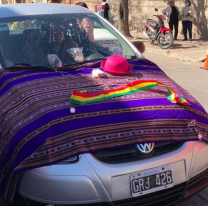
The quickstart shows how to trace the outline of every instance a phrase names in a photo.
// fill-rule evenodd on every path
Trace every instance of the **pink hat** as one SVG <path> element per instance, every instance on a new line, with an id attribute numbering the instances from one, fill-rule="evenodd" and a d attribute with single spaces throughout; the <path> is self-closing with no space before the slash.
<path id="1" fill-rule="evenodd" d="M 109 57 L 105 60 L 101 62 L 101 66 L 103 69 L 105 71 L 110 74 L 119 76 L 123 76 L 127 75 L 132 71 L 132 67 L 131 66 L 125 58 L 121 56 L 117 55 L 113 55 Z"/>

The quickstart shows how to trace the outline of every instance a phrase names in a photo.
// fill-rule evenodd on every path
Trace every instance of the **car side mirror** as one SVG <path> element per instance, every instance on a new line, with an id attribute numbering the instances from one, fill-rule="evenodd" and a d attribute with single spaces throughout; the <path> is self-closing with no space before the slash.
<path id="1" fill-rule="evenodd" d="M 133 41 L 132 44 L 142 53 L 146 52 L 145 51 L 145 46 L 143 42 L 139 41 Z"/>
<path id="2" fill-rule="evenodd" d="M 155 9 L 156 13 L 158 10 L 156 7 Z"/>

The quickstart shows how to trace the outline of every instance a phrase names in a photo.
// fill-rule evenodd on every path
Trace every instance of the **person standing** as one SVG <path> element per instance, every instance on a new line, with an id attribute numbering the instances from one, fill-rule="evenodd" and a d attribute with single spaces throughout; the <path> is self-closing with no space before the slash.
<path id="1" fill-rule="evenodd" d="M 183 33 L 184 37 L 183 41 L 187 41 L 188 40 L 187 37 L 187 29 L 189 33 L 189 40 L 192 41 L 192 29 L 193 19 L 194 11 L 191 5 L 191 1 L 189 0 L 185 0 L 185 7 L 183 7 L 181 12 L 182 14 L 182 19 Z"/>
<path id="2" fill-rule="evenodd" d="M 162 14 L 167 17 L 167 22 L 169 23 L 169 27 L 173 32 L 173 26 L 175 31 L 174 37 L 174 40 L 177 40 L 178 33 L 178 29 L 179 21 L 180 12 L 178 8 L 178 7 L 175 6 L 175 2 L 174 0 L 170 0 L 169 4 L 171 5 L 167 7 L 167 8 L 162 11 Z"/>
<path id="3" fill-rule="evenodd" d="M 103 13 L 104 18 L 109 21 L 110 17 L 110 9 L 109 4 L 105 1 L 107 0 L 102 0 L 102 5 L 106 5 L 105 6 L 104 10 L 101 11 L 101 13 Z"/>

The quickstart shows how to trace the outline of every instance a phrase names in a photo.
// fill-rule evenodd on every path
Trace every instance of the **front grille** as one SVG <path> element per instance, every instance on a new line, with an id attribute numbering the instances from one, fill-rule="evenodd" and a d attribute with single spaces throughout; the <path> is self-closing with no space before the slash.
<path id="1" fill-rule="evenodd" d="M 129 199 L 121 200 L 112 202 L 114 206 L 166 206 L 171 205 L 179 201 L 183 194 L 185 184 L 181 184 L 166 190 L 162 190 L 157 192 L 142 196 Z"/>
<path id="2" fill-rule="evenodd" d="M 136 146 L 132 146 L 124 148 L 114 149 L 110 149 L 92 154 L 95 158 L 102 162 L 112 164 L 124 163 L 129 162 L 147 159 L 166 154 L 176 150 L 181 147 L 184 143 L 180 142 L 170 143 L 171 142 L 167 143 L 156 143 L 154 149 L 153 153 L 152 153 L 149 155 L 145 155 L 140 153 L 137 148 Z"/>
<path id="3" fill-rule="evenodd" d="M 195 188 L 196 184 L 197 186 L 202 180 L 203 182 L 206 177 L 207 179 L 208 174 L 208 170 L 206 170 L 196 176 L 190 179 L 188 183 L 187 189 L 190 190 L 194 188 Z"/>

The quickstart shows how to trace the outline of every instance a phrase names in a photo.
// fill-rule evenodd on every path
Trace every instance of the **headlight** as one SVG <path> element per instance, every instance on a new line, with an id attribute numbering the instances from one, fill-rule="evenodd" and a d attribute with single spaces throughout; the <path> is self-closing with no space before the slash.
<path id="1" fill-rule="evenodd" d="M 70 164 L 75 163 L 79 161 L 79 157 L 78 156 L 75 156 L 71 157 L 63 161 L 58 163 L 59 164 Z"/>

